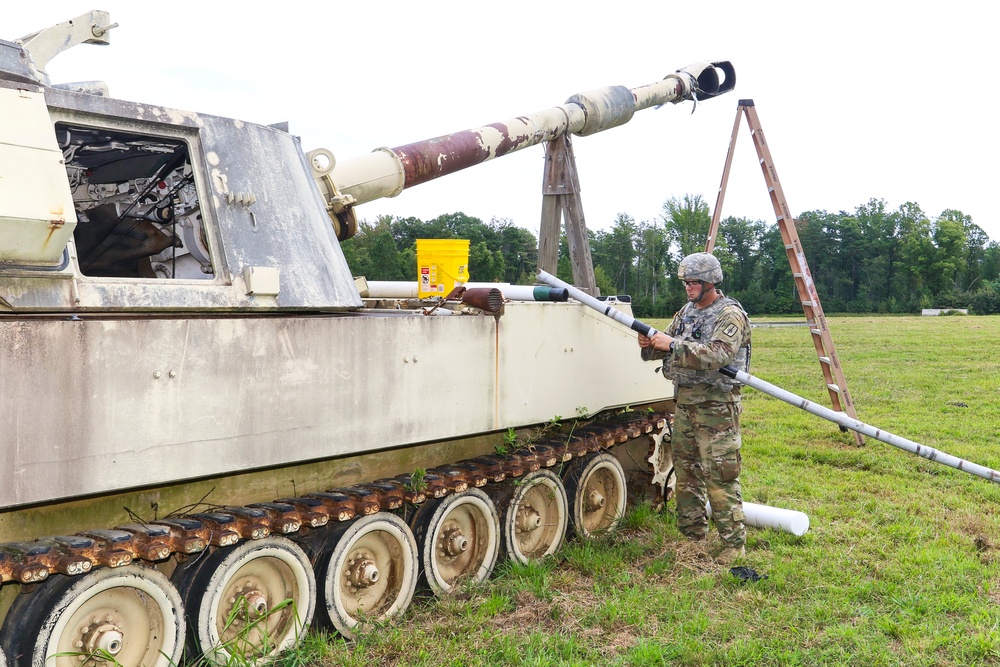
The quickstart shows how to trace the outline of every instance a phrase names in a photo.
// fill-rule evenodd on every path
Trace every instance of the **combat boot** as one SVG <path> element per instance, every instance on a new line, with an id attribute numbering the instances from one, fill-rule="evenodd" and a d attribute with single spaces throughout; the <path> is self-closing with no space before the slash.
<path id="1" fill-rule="evenodd" d="M 745 556 L 745 546 L 737 547 L 726 547 L 716 556 L 715 561 L 719 564 L 725 566 L 729 566 L 736 560 Z"/>

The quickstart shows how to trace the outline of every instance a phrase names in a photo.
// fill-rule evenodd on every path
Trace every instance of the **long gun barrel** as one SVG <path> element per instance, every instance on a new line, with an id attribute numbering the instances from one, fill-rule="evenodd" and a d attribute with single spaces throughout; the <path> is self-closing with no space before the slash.
<path id="1" fill-rule="evenodd" d="M 844 413 L 831 410 L 735 368 L 727 366 L 720 369 L 723 374 L 782 401 L 846 428 L 860 433 L 935 462 L 981 477 L 995 483 L 1000 483 L 1000 472 L 984 466 L 965 460 L 882 430 L 852 418 Z M 539 281 L 554 287 L 566 287 L 569 296 L 627 326 L 631 329 L 648 337 L 658 333 L 656 329 L 609 306 L 543 271 L 539 271 L 537 277 Z"/>
<path id="2" fill-rule="evenodd" d="M 350 198 L 352 205 L 398 195 L 402 190 L 489 160 L 554 139 L 566 133 L 586 136 L 627 123 L 636 111 L 669 103 L 708 99 L 728 92 L 735 87 L 735 70 L 728 61 L 698 63 L 685 67 L 657 82 L 631 89 L 624 86 L 610 86 L 571 96 L 565 104 L 532 114 L 394 148 L 380 148 L 367 155 L 336 163 L 331 175 L 336 190 L 343 196 Z"/>

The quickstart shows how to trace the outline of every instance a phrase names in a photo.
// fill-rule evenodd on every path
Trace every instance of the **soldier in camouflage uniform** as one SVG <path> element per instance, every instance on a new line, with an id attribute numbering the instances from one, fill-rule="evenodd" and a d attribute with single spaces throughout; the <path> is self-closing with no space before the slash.
<path id="1" fill-rule="evenodd" d="M 673 425 L 671 446 L 676 475 L 677 522 L 679 530 L 690 539 L 701 540 L 707 535 L 706 496 L 711 505 L 713 518 L 725 546 L 715 560 L 727 566 L 743 554 L 746 533 L 739 476 L 741 465 L 739 416 L 741 412 L 740 385 L 717 371 L 727 364 L 749 371 L 750 325 L 746 314 L 737 301 L 723 295 L 716 287 L 723 279 L 720 262 L 710 253 L 696 253 L 683 258 L 677 276 L 684 281 L 688 302 L 674 317 L 666 333 L 660 331 L 651 338 L 638 335 L 643 360 L 664 359 L 662 372 L 675 383 L 676 412 Z"/>

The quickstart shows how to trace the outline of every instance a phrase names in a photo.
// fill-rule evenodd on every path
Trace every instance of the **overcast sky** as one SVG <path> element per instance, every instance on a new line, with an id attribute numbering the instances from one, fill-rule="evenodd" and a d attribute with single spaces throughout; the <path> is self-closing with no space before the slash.
<path id="1" fill-rule="evenodd" d="M 328 147 L 341 159 L 502 120 L 562 104 L 570 95 L 606 85 L 642 86 L 697 60 L 730 60 L 737 70 L 736 92 L 699 104 L 693 116 L 691 103 L 640 112 L 628 125 L 574 141 L 587 225 L 606 230 L 620 212 L 641 221 L 657 219 L 665 199 L 698 193 L 714 205 L 739 98 L 754 98 L 792 212 L 852 210 L 872 198 L 884 199 L 890 209 L 913 200 L 932 218 L 951 207 L 967 214 L 995 240 L 1000 240 L 1000 199 L 995 190 L 1000 137 L 997 120 L 995 24 L 987 3 L 803 2 L 545 2 L 346 2 L 253 4 L 176 0 L 168 4 L 113 0 L 90 6 L 86 1 L 7 2 L 1 37 L 10 40 L 93 9 L 107 10 L 118 24 L 109 47 L 78 46 L 54 59 L 48 69 L 54 82 L 104 79 L 116 97 L 264 123 L 287 121 L 306 149 Z M 537 233 L 541 202 L 543 148 L 535 147 L 360 207 L 359 216 L 372 220 L 379 214 L 411 215 L 426 219 L 458 210 L 480 218 L 504 217 Z M 775 221 L 746 126 L 742 127 L 723 214 Z"/>

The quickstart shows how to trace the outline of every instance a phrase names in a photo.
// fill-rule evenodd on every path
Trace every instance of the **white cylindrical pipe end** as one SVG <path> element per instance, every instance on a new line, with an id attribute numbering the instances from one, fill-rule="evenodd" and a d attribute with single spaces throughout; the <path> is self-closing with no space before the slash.
<path id="1" fill-rule="evenodd" d="M 743 506 L 746 524 L 757 528 L 772 528 L 798 536 L 804 535 L 809 530 L 809 518 L 805 513 L 798 511 L 778 508 L 744 501 Z M 712 515 L 711 505 L 707 502 L 706 506 L 708 517 Z"/>

